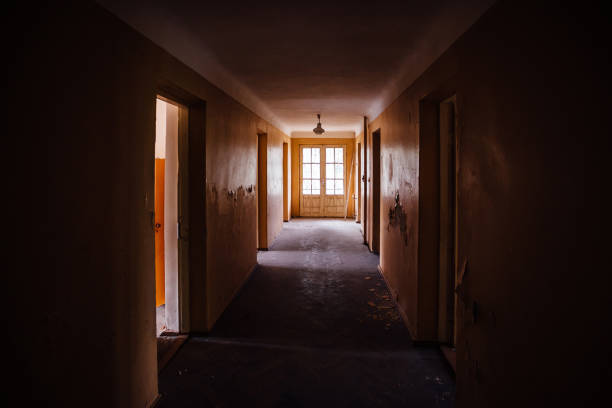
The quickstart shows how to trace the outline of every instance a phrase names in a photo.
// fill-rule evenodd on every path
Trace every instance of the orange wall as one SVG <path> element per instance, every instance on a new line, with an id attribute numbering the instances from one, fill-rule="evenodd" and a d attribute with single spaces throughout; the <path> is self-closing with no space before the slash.
<path id="1" fill-rule="evenodd" d="M 165 257 L 164 234 L 165 227 L 164 218 L 164 211 L 165 159 L 159 159 L 155 158 L 155 184 L 154 188 L 155 200 L 154 208 L 155 214 L 155 275 L 156 297 L 156 307 L 165 304 Z M 156 228 L 159 223 L 160 227 Z"/>
<path id="2" fill-rule="evenodd" d="M 23 185 L 45 186 L 25 202 L 37 203 L 39 218 L 28 229 L 27 243 L 37 236 L 35 246 L 40 259 L 24 256 L 24 275 L 15 277 L 11 302 L 23 313 L 9 325 L 20 336 L 9 340 L 21 361 L 15 361 L 14 379 L 26 388 L 20 397 L 38 400 L 43 405 L 139 407 L 149 406 L 157 396 L 157 370 L 155 326 L 154 234 L 153 230 L 154 178 L 155 102 L 158 89 L 180 89 L 206 102 L 206 146 L 191 153 L 193 159 L 205 153 L 206 167 L 195 159 L 190 176 L 194 185 L 205 185 L 205 195 L 191 196 L 190 217 L 206 210 L 206 230 L 190 230 L 192 240 L 206 241 L 206 268 L 190 271 L 201 278 L 191 300 L 205 310 L 191 320 L 193 331 L 205 331 L 211 327 L 256 263 L 256 194 L 250 187 L 256 184 L 256 135 L 261 129 L 270 135 L 273 163 L 281 161 L 283 134 L 100 7 L 84 1 L 61 7 L 39 5 L 13 20 L 23 22 L 17 65 L 10 97 L 18 106 L 31 106 L 31 95 L 53 95 L 53 104 L 35 111 L 36 121 L 23 110 L 14 115 L 22 125 L 14 131 L 28 140 L 32 157 L 28 173 L 23 171 Z M 277 231 L 282 222 L 282 178 L 272 169 L 270 222 Z M 27 336 L 34 326 L 42 336 Z M 71 384 L 71 392 L 62 392 L 62 384 Z M 204 261 L 203 254 L 194 246 L 193 252 Z"/>

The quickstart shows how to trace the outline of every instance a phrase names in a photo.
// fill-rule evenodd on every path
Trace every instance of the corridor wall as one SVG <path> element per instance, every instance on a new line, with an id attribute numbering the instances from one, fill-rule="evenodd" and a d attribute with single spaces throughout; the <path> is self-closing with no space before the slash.
<path id="1" fill-rule="evenodd" d="M 595 181 L 585 166 L 601 163 L 604 135 L 610 135 L 610 121 L 603 121 L 607 95 L 602 86 L 609 83 L 609 63 L 603 42 L 601 13 L 586 6 L 568 8 L 561 4 L 500 1 L 462 36 L 379 116 L 372 119 L 365 136 L 371 141 L 371 131 L 382 129 L 381 237 L 380 266 L 395 295 L 414 340 L 436 341 L 438 277 L 437 264 L 438 146 L 436 129 L 427 128 L 421 107 L 425 101 L 440 101 L 456 93 L 458 114 L 458 264 L 463 280 L 457 281 L 460 294 L 457 349 L 457 405 L 464 407 L 509 407 L 565 404 L 584 406 L 604 392 L 604 377 L 584 377 L 584 373 L 607 373 L 609 335 L 604 335 L 601 321 L 607 321 L 609 274 L 595 266 L 598 258 L 592 256 L 598 222 L 586 212 L 600 205 L 589 186 Z M 402 229 L 387 218 L 397 192 L 406 222 Z"/>
<path id="2" fill-rule="evenodd" d="M 269 134 L 273 176 L 269 193 L 269 219 L 276 234 L 282 224 L 282 196 L 278 191 L 278 154 L 288 137 L 244 107 L 94 2 L 78 2 L 60 5 L 23 4 L 10 10 L 11 20 L 20 24 L 12 67 L 9 96 L 15 107 L 11 131 L 17 143 L 28 142 L 14 151 L 24 152 L 16 195 L 22 202 L 14 216 L 22 220 L 16 256 L 23 260 L 19 273 L 11 276 L 9 300 L 16 313 L 4 317 L 5 327 L 10 327 L 11 363 L 14 387 L 23 402 L 29 398 L 47 406 L 150 407 L 158 396 L 155 322 L 154 241 L 152 220 L 154 185 L 155 102 L 158 91 L 187 105 L 198 100 L 206 106 L 197 113 L 203 140 L 190 140 L 190 220 L 190 235 L 191 332 L 208 332 L 256 264 L 256 146 L 258 130 Z M 50 103 L 37 103 L 41 97 Z"/>

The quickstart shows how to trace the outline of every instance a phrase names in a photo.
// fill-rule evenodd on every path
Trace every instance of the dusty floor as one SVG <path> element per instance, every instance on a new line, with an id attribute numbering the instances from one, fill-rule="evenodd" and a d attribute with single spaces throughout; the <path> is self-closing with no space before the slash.
<path id="1" fill-rule="evenodd" d="M 454 379 L 439 350 L 414 346 L 394 307 L 384 282 L 377 270 L 378 256 L 371 254 L 362 242 L 359 225 L 351 221 L 298 219 L 286 224 L 283 230 L 268 252 L 260 252 L 258 256 L 260 266 L 222 316 L 209 337 L 191 337 L 160 375 L 159 386 L 161 397 L 159 407 L 400 407 L 451 407 L 454 402 Z"/>

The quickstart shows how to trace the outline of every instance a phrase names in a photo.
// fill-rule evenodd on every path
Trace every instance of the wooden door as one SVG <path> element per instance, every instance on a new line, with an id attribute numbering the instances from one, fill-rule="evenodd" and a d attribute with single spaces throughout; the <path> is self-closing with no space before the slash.
<path id="1" fill-rule="evenodd" d="M 154 200 L 155 222 L 155 275 L 156 297 L 156 307 L 165 304 L 165 252 L 164 229 L 164 211 L 165 179 L 165 159 L 155 159 L 155 177 L 154 192 L 155 196 Z"/>
<path id="2" fill-rule="evenodd" d="M 306 145 L 300 145 L 300 215 L 307 217 L 319 217 L 324 216 L 323 207 L 321 175 L 323 171 L 322 146 Z"/>
<path id="3" fill-rule="evenodd" d="M 340 145 L 334 146 L 326 145 L 324 151 L 324 160 L 325 164 L 324 171 L 323 210 L 323 216 L 330 217 L 343 217 L 345 208 L 345 200 L 346 174 L 347 170 L 346 165 L 346 151 L 345 146 Z"/>

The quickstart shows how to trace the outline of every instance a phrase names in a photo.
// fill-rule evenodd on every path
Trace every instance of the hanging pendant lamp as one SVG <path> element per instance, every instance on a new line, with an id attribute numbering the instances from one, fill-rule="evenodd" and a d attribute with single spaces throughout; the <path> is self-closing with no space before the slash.
<path id="1" fill-rule="evenodd" d="M 315 134 L 320 135 L 324 133 L 325 131 L 322 127 L 320 121 L 320 114 L 317 114 L 318 120 L 317 127 L 314 128 L 313 131 Z"/>

